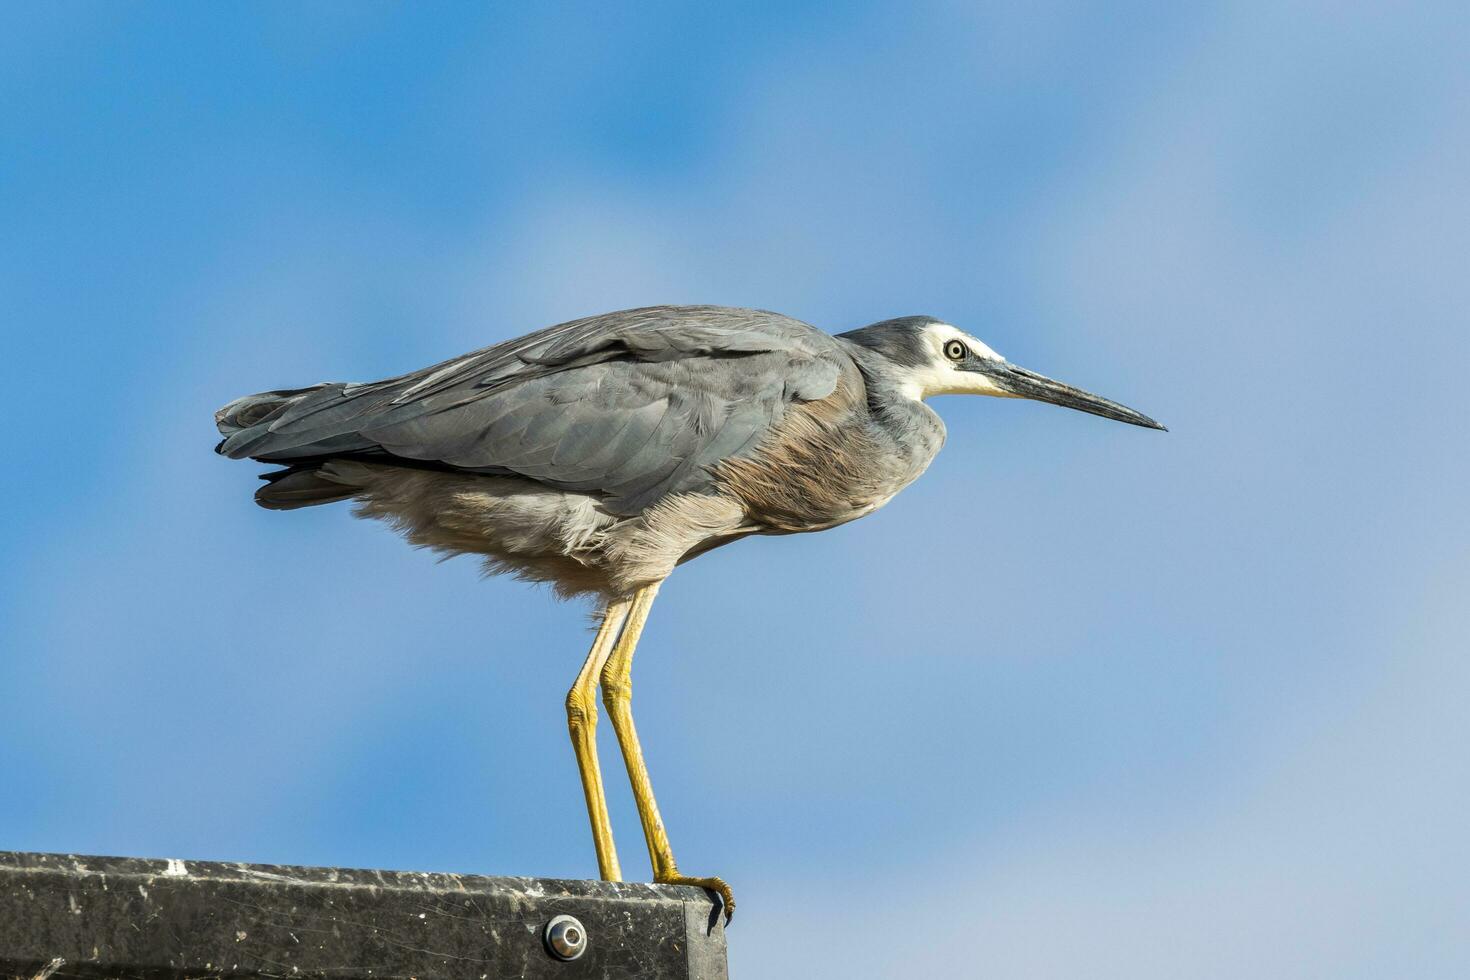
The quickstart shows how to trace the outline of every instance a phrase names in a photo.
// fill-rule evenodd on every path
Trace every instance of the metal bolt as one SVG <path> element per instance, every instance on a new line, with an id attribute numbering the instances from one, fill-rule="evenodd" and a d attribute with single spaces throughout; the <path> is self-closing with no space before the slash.
<path id="1" fill-rule="evenodd" d="M 578 959 L 587 949 L 587 933 L 581 922 L 575 917 L 568 915 L 557 915 L 548 922 L 544 931 L 544 941 L 549 951 L 559 959 L 567 961 Z"/>

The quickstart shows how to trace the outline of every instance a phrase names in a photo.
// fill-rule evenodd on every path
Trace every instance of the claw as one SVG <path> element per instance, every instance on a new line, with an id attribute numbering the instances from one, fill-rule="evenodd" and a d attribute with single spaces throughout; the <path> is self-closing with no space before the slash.
<path id="1" fill-rule="evenodd" d="M 735 905 L 732 890 L 724 880 L 718 877 L 691 877 L 676 873 L 655 878 L 656 883 L 693 886 L 717 893 L 722 901 L 726 925 L 732 921 Z"/>

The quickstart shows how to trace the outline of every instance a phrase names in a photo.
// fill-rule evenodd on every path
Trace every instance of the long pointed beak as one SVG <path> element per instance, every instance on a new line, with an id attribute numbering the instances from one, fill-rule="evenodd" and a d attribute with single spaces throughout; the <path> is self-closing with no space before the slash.
<path id="1" fill-rule="evenodd" d="M 1006 393 L 1013 396 L 1047 402 L 1139 426 L 1166 431 L 1165 426 L 1134 410 L 1113 401 L 997 359 L 984 358 L 975 370 L 984 374 Z"/>

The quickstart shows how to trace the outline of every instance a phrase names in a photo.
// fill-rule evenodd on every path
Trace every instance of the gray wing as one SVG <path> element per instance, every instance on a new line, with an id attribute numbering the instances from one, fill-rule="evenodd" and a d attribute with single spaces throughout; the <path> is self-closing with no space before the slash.
<path id="1" fill-rule="evenodd" d="M 813 401 L 830 396 L 849 357 L 832 337 L 798 320 L 762 311 L 715 307 L 651 307 L 573 321 L 453 359 L 409 375 L 370 384 L 334 384 L 248 396 L 220 410 L 221 454 L 287 464 L 345 454 L 381 455 L 477 473 L 521 475 L 556 487 L 598 494 L 615 513 L 634 514 L 669 493 L 698 489 L 708 483 L 708 466 L 750 450 L 792 402 Z"/>

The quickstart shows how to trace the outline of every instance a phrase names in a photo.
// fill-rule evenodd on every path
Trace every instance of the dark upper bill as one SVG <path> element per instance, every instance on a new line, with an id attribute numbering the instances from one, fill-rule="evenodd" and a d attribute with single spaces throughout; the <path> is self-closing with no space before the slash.
<path id="1" fill-rule="evenodd" d="M 1014 396 L 1041 401 L 1140 426 L 1167 431 L 1163 425 L 1137 411 L 1110 400 L 1000 360 L 980 358 L 971 369 L 988 376 L 996 385 Z"/>

